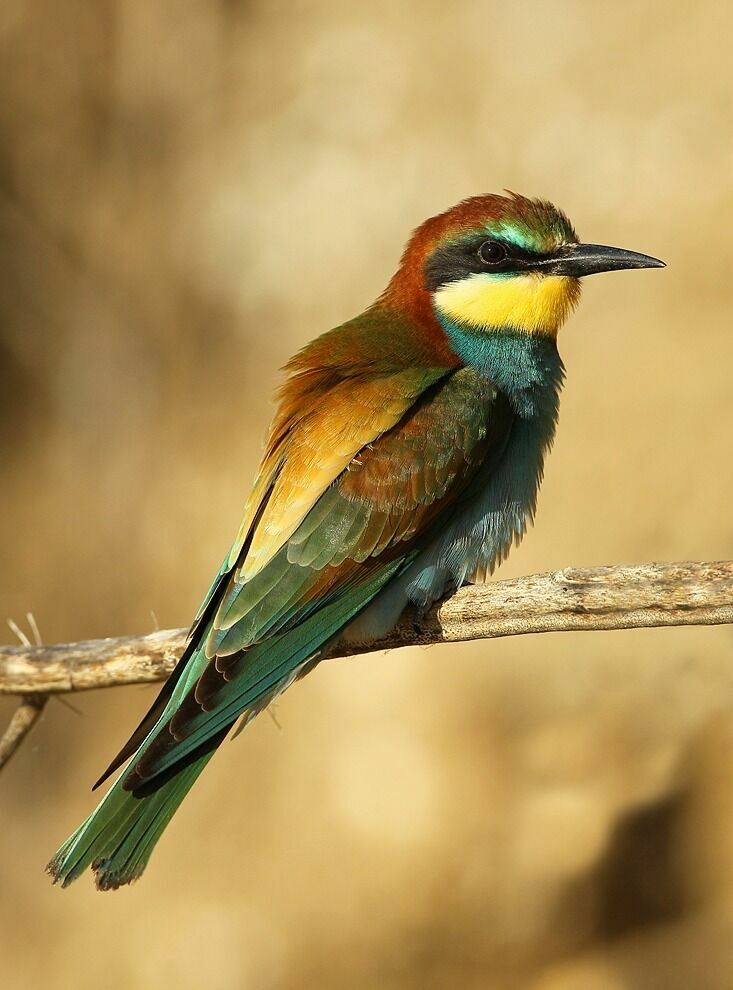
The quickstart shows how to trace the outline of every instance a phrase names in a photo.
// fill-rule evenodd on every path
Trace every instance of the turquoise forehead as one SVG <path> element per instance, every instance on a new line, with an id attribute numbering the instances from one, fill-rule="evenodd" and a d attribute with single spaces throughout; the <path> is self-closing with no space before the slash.
<path id="1" fill-rule="evenodd" d="M 510 243 L 523 250 L 540 253 L 549 250 L 575 239 L 572 230 L 561 223 L 555 223 L 550 225 L 534 226 L 522 221 L 510 220 L 505 218 L 487 221 L 484 228 L 492 236 Z"/>

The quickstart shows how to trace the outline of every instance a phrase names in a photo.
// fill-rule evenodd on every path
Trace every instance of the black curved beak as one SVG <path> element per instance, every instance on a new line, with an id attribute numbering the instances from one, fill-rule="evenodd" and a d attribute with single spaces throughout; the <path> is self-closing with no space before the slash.
<path id="1" fill-rule="evenodd" d="M 666 267 L 665 263 L 653 257 L 619 248 L 602 245 L 582 244 L 565 245 L 552 257 L 552 269 L 554 274 L 581 277 L 597 273 L 633 269 Z"/>

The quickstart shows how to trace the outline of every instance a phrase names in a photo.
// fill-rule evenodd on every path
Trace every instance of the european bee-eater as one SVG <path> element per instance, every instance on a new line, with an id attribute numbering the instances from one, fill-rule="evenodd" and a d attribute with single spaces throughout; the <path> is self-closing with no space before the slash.
<path id="1" fill-rule="evenodd" d="M 549 203 L 512 194 L 476 196 L 423 223 L 410 238 L 398 269 L 381 296 L 359 316 L 317 338 L 290 360 L 261 465 L 238 533 L 194 621 L 182 656 L 154 703 L 98 784 L 129 760 L 129 764 L 88 819 L 65 842 L 47 868 L 65 886 L 91 865 L 99 889 L 113 889 L 140 876 L 160 835 L 203 768 L 238 719 L 247 723 L 295 680 L 314 668 L 328 646 L 341 638 L 364 642 L 388 632 L 409 602 L 423 610 L 449 590 L 486 577 L 521 538 L 534 515 L 544 458 L 554 438 L 564 368 L 555 343 L 559 329 L 580 298 L 580 277 L 600 272 L 664 266 L 652 257 L 612 247 L 580 243 L 567 216 Z"/>

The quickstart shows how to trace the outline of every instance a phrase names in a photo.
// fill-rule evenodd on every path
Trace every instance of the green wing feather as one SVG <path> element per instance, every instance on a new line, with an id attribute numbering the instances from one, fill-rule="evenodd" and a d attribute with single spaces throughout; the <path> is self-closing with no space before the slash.
<path id="1" fill-rule="evenodd" d="M 124 782 L 130 790 L 164 772 L 280 687 L 284 682 L 326 642 L 322 616 L 344 615 L 339 632 L 355 614 L 353 597 L 360 596 L 359 612 L 367 601 L 361 590 L 376 582 L 376 591 L 415 558 L 431 525 L 455 503 L 490 451 L 502 445 L 512 418 L 499 394 L 467 368 L 427 391 L 402 422 L 360 454 L 323 495 L 287 543 L 264 570 L 243 585 L 231 584 L 217 612 L 205 646 L 210 662 L 166 726 L 133 765 Z"/>

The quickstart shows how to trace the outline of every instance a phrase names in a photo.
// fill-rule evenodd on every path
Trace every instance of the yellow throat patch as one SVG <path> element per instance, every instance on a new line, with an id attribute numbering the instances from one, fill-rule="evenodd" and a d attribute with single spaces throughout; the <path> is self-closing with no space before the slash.
<path id="1" fill-rule="evenodd" d="M 511 328 L 531 334 L 539 334 L 555 337 L 560 327 L 579 300 L 580 292 L 579 280 L 567 276 L 528 274 L 505 276 L 477 273 L 442 286 L 434 295 L 435 304 L 442 314 L 455 321 L 476 327 Z"/>

